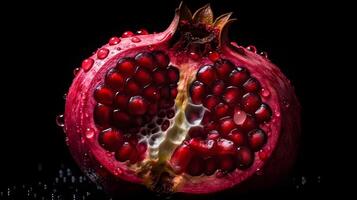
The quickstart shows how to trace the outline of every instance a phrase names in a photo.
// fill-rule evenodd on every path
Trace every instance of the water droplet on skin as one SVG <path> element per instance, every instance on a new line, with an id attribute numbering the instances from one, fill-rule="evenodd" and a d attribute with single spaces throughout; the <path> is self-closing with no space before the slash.
<path id="1" fill-rule="evenodd" d="M 250 52 L 256 53 L 257 51 L 256 47 L 253 45 L 249 45 L 247 48 L 247 50 L 252 51 Z"/>
<path id="2" fill-rule="evenodd" d="M 94 134 L 94 129 L 92 128 L 87 128 L 85 132 L 85 135 L 87 139 L 89 139 L 93 138 Z"/>
<path id="3" fill-rule="evenodd" d="M 76 68 L 73 70 L 73 74 L 75 78 L 80 70 L 80 68 Z"/>
<path id="4" fill-rule="evenodd" d="M 259 168 L 257 168 L 256 173 L 256 175 L 260 176 L 264 174 L 263 170 Z"/>
<path id="5" fill-rule="evenodd" d="M 64 127 L 64 115 L 62 114 L 58 115 L 56 117 L 56 122 L 57 126 L 62 127 Z"/>
<path id="6" fill-rule="evenodd" d="M 131 37 L 131 41 L 135 43 L 137 43 L 141 41 L 141 39 L 137 37 L 133 37 L 132 39 Z"/>
<path id="7" fill-rule="evenodd" d="M 261 56 L 267 59 L 268 59 L 268 55 L 267 52 L 263 51 L 260 53 Z"/>
<path id="8" fill-rule="evenodd" d="M 267 89 L 263 88 L 261 91 L 261 95 L 264 97 L 269 97 L 270 95 L 270 91 Z"/>

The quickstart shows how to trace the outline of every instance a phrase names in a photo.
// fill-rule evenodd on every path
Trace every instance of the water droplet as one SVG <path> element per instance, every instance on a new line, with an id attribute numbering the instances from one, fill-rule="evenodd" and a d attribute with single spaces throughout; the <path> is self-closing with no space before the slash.
<path id="1" fill-rule="evenodd" d="M 65 101 L 67 97 L 67 93 L 66 92 L 63 96 L 63 98 Z"/>
<path id="2" fill-rule="evenodd" d="M 246 49 L 254 53 L 258 52 L 257 51 L 256 47 L 253 45 L 249 45 Z"/>
<path id="3" fill-rule="evenodd" d="M 76 68 L 73 70 L 73 74 L 75 78 L 76 77 L 80 70 L 80 68 Z"/>
<path id="4" fill-rule="evenodd" d="M 270 95 L 270 91 L 267 89 L 263 88 L 261 91 L 261 95 L 264 97 L 269 97 Z"/>
<path id="5" fill-rule="evenodd" d="M 259 168 L 257 168 L 256 173 L 256 175 L 260 176 L 264 174 L 263 170 Z"/>
<path id="6" fill-rule="evenodd" d="M 268 59 L 268 55 L 267 52 L 263 51 L 260 53 L 261 56 L 267 59 Z"/>
<path id="7" fill-rule="evenodd" d="M 121 51 L 123 49 L 121 47 L 117 47 L 116 50 Z"/>
<path id="8" fill-rule="evenodd" d="M 245 112 L 241 110 L 238 110 L 234 112 L 234 114 L 233 118 L 234 122 L 238 125 L 242 125 L 246 119 L 247 116 Z"/>
<path id="9" fill-rule="evenodd" d="M 98 50 L 97 53 L 97 58 L 100 59 L 104 59 L 108 56 L 109 52 L 110 51 L 106 48 L 102 48 Z"/>
<path id="10" fill-rule="evenodd" d="M 89 139 L 93 138 L 94 134 L 94 129 L 92 128 L 87 128 L 85 132 L 85 135 L 87 139 Z"/>
<path id="11" fill-rule="evenodd" d="M 141 42 L 141 39 L 137 37 L 133 37 L 132 39 L 131 37 L 131 41 L 135 43 Z"/>
<path id="12" fill-rule="evenodd" d="M 56 117 L 56 122 L 57 126 L 62 127 L 64 127 L 64 115 L 62 114 L 58 115 Z"/>
<path id="13" fill-rule="evenodd" d="M 280 112 L 279 111 L 275 111 L 275 115 L 276 117 L 280 117 Z"/>
<path id="14" fill-rule="evenodd" d="M 117 37 L 113 36 L 115 37 L 110 38 L 109 42 L 108 42 L 110 46 L 118 44 L 121 42 L 121 39 Z"/>
<path id="15" fill-rule="evenodd" d="M 92 58 L 88 58 L 88 59 L 83 60 L 81 65 L 82 69 L 86 72 L 90 70 L 92 67 L 94 63 L 94 60 Z"/>

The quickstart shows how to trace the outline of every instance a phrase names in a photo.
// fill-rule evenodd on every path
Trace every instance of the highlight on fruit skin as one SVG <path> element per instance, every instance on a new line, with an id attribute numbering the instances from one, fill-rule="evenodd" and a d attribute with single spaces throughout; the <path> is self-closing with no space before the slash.
<path id="1" fill-rule="evenodd" d="M 76 162 L 91 179 L 112 193 L 123 193 L 145 188 L 158 193 L 206 194 L 231 189 L 243 190 L 251 188 L 270 186 L 288 173 L 294 162 L 300 131 L 300 106 L 290 82 L 276 66 L 270 62 L 266 53 L 260 55 L 254 46 L 242 47 L 228 39 L 228 27 L 235 20 L 230 18 L 232 13 L 221 15 L 215 19 L 209 4 L 192 13 L 185 5 L 181 3 L 172 22 L 165 31 L 158 33 L 149 33 L 145 28 L 136 32 L 126 31 L 120 36 L 114 36 L 92 56 L 84 59 L 75 76 L 66 98 L 63 129 L 66 134 L 68 146 Z"/>

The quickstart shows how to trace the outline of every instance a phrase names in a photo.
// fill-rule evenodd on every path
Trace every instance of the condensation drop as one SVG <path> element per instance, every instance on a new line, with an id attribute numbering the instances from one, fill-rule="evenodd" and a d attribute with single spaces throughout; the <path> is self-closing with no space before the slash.
<path id="1" fill-rule="evenodd" d="M 57 126 L 62 127 L 64 127 L 64 115 L 62 114 L 58 115 L 56 117 L 56 122 Z"/>
<path id="2" fill-rule="evenodd" d="M 267 52 L 264 51 L 260 53 L 261 56 L 268 59 L 268 55 Z"/>
<path id="3" fill-rule="evenodd" d="M 261 90 L 261 95 L 264 97 L 269 97 L 270 95 L 270 91 L 268 89 L 264 88 Z"/>
<path id="4" fill-rule="evenodd" d="M 87 128 L 85 132 L 85 135 L 87 139 L 89 139 L 93 138 L 94 134 L 94 129 L 92 128 Z"/>
<path id="5" fill-rule="evenodd" d="M 247 48 L 247 50 L 252 51 L 250 52 L 256 53 L 257 51 L 256 47 L 253 45 L 249 45 Z"/>
<path id="6" fill-rule="evenodd" d="M 80 68 L 75 68 L 73 71 L 73 75 L 76 76 L 80 70 Z"/>
<path id="7" fill-rule="evenodd" d="M 259 168 L 257 168 L 256 173 L 256 175 L 261 176 L 264 174 L 263 170 Z"/>

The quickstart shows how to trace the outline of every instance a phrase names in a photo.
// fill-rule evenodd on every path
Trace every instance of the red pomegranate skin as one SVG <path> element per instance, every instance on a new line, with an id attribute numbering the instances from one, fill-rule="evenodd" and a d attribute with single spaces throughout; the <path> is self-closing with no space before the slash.
<path id="1" fill-rule="evenodd" d="M 293 165 L 297 150 L 300 130 L 300 106 L 290 81 L 286 78 L 278 67 L 273 64 L 264 56 L 257 54 L 252 47 L 246 48 L 228 40 L 228 26 L 234 21 L 229 19 L 230 14 L 222 15 L 220 23 L 212 24 L 212 12 L 209 5 L 200 9 L 192 16 L 185 6 L 181 5 L 169 27 L 162 33 L 148 34 L 146 30 L 142 30 L 137 34 L 126 32 L 120 37 L 113 37 L 93 55 L 83 61 L 82 67 L 76 75 L 66 97 L 64 130 L 66 134 L 68 145 L 73 157 L 82 170 L 95 182 L 101 185 L 111 193 L 121 194 L 133 192 L 147 188 L 156 192 L 163 193 L 206 194 L 232 189 L 243 190 L 271 186 L 287 174 Z M 116 158 L 117 154 L 124 157 L 126 151 L 122 150 L 118 153 L 106 150 L 98 141 L 107 139 L 111 142 L 110 135 L 103 139 L 99 138 L 105 128 L 98 126 L 98 122 L 94 118 L 106 119 L 104 115 L 95 114 L 95 109 L 98 99 L 94 97 L 98 85 L 104 84 L 104 77 L 117 63 L 121 59 L 125 57 L 135 58 L 138 53 L 163 51 L 169 58 L 171 65 L 178 69 L 179 73 L 175 103 L 175 114 L 166 131 L 162 131 L 164 139 L 159 146 L 156 160 L 151 160 L 147 152 L 139 155 L 143 157 L 141 161 L 136 159 L 125 162 L 119 162 Z M 214 84 L 212 80 L 220 76 L 226 76 L 222 80 L 226 83 L 231 76 L 225 75 L 224 69 L 215 68 L 215 75 L 207 71 L 199 75 L 198 71 L 205 71 L 202 67 L 208 64 L 212 66 L 220 60 L 228 60 L 235 66 L 241 66 L 249 72 L 249 76 L 258 81 L 258 86 L 246 80 L 238 88 L 244 87 L 245 94 L 240 102 L 239 107 L 248 106 L 247 110 L 251 108 L 255 101 L 254 97 L 258 95 L 258 99 L 270 108 L 272 113 L 254 108 L 253 113 L 241 116 L 253 116 L 255 121 L 267 115 L 269 119 L 265 122 L 256 122 L 259 130 L 263 130 L 263 137 L 259 131 L 253 136 L 252 132 L 244 133 L 250 143 L 239 146 L 239 135 L 235 134 L 234 152 L 232 156 L 224 154 L 214 157 L 209 156 L 223 150 L 214 150 L 208 156 L 201 153 L 192 153 L 195 141 L 188 136 L 189 127 L 182 131 L 185 139 L 177 140 L 178 144 L 168 143 L 167 135 L 174 134 L 179 120 L 180 112 L 192 113 L 187 110 L 188 102 L 192 103 L 195 99 L 206 98 L 199 95 L 202 88 L 189 89 L 195 80 L 200 80 L 205 86 Z M 199 41 L 208 48 L 197 52 L 181 48 L 188 41 L 183 41 L 181 36 L 178 40 L 176 36 L 183 33 L 182 24 L 188 24 L 189 29 L 195 23 L 207 25 L 203 30 L 215 34 L 213 39 Z M 223 134 L 232 136 L 233 132 L 223 133 L 231 126 L 242 128 L 249 125 L 240 125 L 241 115 L 231 109 L 239 104 L 229 104 L 229 110 L 234 113 L 224 123 L 219 119 L 220 126 L 218 134 L 209 134 L 216 144 L 222 141 Z M 130 107 L 130 122 L 147 111 L 147 104 L 136 100 Z M 219 164 L 220 168 L 213 167 L 214 175 L 206 175 L 202 172 L 203 168 L 207 169 L 209 159 L 213 160 L 218 159 L 212 166 Z M 234 99 L 235 92 L 220 94 L 219 87 L 216 91 L 218 98 L 225 98 L 227 104 Z M 242 151 L 247 145 L 250 149 L 250 157 L 244 157 L 244 153 L 236 157 L 237 151 Z M 103 89 L 99 94 L 100 98 L 114 98 Z M 231 164 L 231 160 L 226 158 L 232 158 L 234 163 L 239 162 L 241 167 L 245 162 L 250 163 L 240 169 L 237 164 Z M 144 61 L 137 61 L 136 65 L 151 67 Z M 139 81 L 152 80 L 143 73 Z M 189 160 L 190 156 L 197 158 L 196 164 Z M 247 97 L 248 91 L 255 91 L 254 95 Z M 179 153 L 179 147 L 190 146 Z M 217 106 L 213 97 L 210 105 Z M 187 43 L 190 49 L 193 45 L 193 41 Z M 204 165 L 197 161 L 205 159 Z M 239 77 L 230 82 L 239 82 Z M 166 73 L 168 78 L 175 74 Z M 134 85 L 128 92 L 134 92 Z M 138 104 L 140 109 L 134 111 Z M 125 144 L 120 143 L 120 148 Z M 215 25 L 215 29 L 209 28 Z M 263 146 L 259 148 L 261 142 Z"/>

